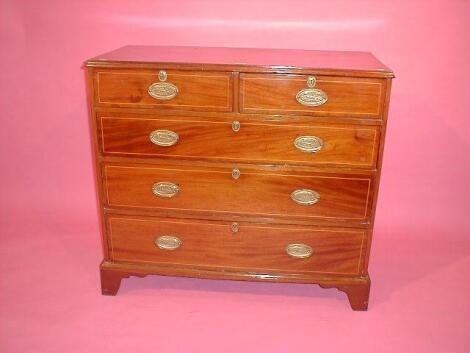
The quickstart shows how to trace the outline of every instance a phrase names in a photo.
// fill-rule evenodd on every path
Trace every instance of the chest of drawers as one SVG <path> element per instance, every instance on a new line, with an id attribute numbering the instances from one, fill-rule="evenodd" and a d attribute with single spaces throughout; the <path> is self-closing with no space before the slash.
<path id="1" fill-rule="evenodd" d="M 346 293 L 354 310 L 367 310 L 370 282 L 367 270 L 377 198 L 391 83 L 394 74 L 369 53 L 254 49 L 128 46 L 86 61 L 95 149 L 97 184 L 102 225 L 104 259 L 100 266 L 102 294 L 116 295 L 122 278 L 152 274 L 224 279 L 307 283 L 318 284 L 325 288 L 336 288 Z"/>

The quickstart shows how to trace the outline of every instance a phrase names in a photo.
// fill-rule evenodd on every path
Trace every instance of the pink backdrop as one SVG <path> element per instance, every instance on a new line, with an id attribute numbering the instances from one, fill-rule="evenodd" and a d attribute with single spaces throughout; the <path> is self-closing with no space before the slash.
<path id="1" fill-rule="evenodd" d="M 470 2 L 464 0 L 390 1 L 358 0 L 300 1 L 152 0 L 12 1 L 0 0 L 0 109 L 1 203 L 0 294 L 0 352 L 156 352 L 265 352 L 321 351 L 442 352 L 469 352 L 470 277 L 470 126 L 469 122 L 470 62 Z M 117 297 L 102 297 L 99 293 L 98 264 L 101 258 L 98 233 L 84 75 L 81 65 L 85 59 L 127 44 L 229 46 L 371 51 L 395 71 L 382 181 L 370 269 L 373 285 L 368 313 L 351 312 L 344 295 L 334 290 L 321 290 L 315 286 L 232 282 L 156 277 L 125 280 Z"/>

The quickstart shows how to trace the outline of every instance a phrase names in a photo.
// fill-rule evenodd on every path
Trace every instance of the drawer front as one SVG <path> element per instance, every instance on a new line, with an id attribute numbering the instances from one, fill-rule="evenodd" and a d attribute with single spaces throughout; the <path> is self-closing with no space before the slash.
<path id="1" fill-rule="evenodd" d="M 232 85 L 232 73 L 219 72 L 144 70 L 132 71 L 114 70 L 116 71 L 98 71 L 95 76 L 96 98 L 97 105 L 125 107 L 148 108 L 161 108 L 189 110 L 221 111 L 225 112 L 232 111 L 233 92 Z"/>
<path id="2" fill-rule="evenodd" d="M 382 107 L 385 90 L 385 81 L 380 79 L 322 76 L 264 74 L 240 74 L 240 111 L 247 113 L 292 114 L 299 114 L 319 116 L 360 117 L 380 118 L 382 114 Z M 309 80 L 309 76 L 314 78 Z"/>
<path id="3" fill-rule="evenodd" d="M 313 272 L 343 275 L 359 275 L 362 256 L 365 246 L 366 233 L 362 230 L 330 229 L 326 230 L 307 227 L 302 227 L 249 224 L 245 223 L 237 224 L 218 222 L 137 218 L 125 218 L 110 215 L 108 219 L 110 257 L 113 261 L 181 265 L 230 269 L 240 269 L 276 272 Z"/>
<path id="4" fill-rule="evenodd" d="M 107 205 L 114 207 L 128 207 L 202 211 L 209 212 L 224 212 L 236 214 L 255 215 L 264 217 L 281 216 L 308 218 L 326 218 L 363 220 L 367 218 L 370 211 L 369 192 L 372 182 L 369 176 L 354 177 L 348 176 L 314 176 L 310 174 L 290 174 L 253 169 L 203 168 L 177 166 L 161 167 L 144 167 L 117 165 L 105 165 L 104 170 Z"/>
<path id="5" fill-rule="evenodd" d="M 330 164 L 369 167 L 375 167 L 379 134 L 378 127 L 370 126 L 344 125 L 340 127 L 332 125 L 313 125 L 270 123 L 243 121 L 211 121 L 129 118 L 101 117 L 102 152 L 111 155 L 117 154 L 147 156 L 162 156 L 188 158 L 237 160 L 242 161 L 284 163 L 304 165 L 323 165 Z"/>

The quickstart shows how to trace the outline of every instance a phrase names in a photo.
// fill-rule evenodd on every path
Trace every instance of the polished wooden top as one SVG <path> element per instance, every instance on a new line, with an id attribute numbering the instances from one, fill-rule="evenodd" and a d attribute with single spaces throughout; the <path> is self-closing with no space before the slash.
<path id="1" fill-rule="evenodd" d="M 112 63 L 178 63 L 208 65 L 247 66 L 298 68 L 325 69 L 381 72 L 388 75 L 392 74 L 391 70 L 379 61 L 375 56 L 368 52 L 299 50 L 285 49 L 241 48 L 203 47 L 165 46 L 139 46 L 129 45 L 98 56 L 87 61 L 86 66 L 107 66 Z"/>

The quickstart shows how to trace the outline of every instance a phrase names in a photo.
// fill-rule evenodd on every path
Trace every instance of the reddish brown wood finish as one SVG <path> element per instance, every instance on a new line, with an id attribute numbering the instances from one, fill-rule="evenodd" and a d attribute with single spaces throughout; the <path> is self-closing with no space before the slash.
<path id="1" fill-rule="evenodd" d="M 159 70 L 121 70 L 117 71 L 103 70 L 95 72 L 96 105 L 103 106 L 136 107 L 167 109 L 213 111 L 232 111 L 232 74 L 223 72 L 211 72 L 167 70 L 163 67 Z M 159 75 L 160 70 L 165 70 L 168 76 L 166 82 L 175 85 L 179 92 L 175 98 L 168 100 L 162 100 L 156 99 L 149 95 L 148 90 L 152 84 L 160 82 Z"/>
<path id="2" fill-rule="evenodd" d="M 360 221 L 367 219 L 370 211 L 369 196 L 372 185 L 372 178 L 345 176 L 319 176 L 303 173 L 267 173 L 249 169 L 239 169 L 241 174 L 237 180 L 232 177 L 233 169 L 215 168 L 208 169 L 189 167 L 153 167 L 114 165 L 105 165 L 103 173 L 108 205 L 112 207 L 136 207 L 143 208 L 206 211 L 220 213 L 247 214 L 273 217 L 278 216 L 288 216 L 302 218 L 321 218 L 346 219 Z M 299 189 L 307 189 L 315 191 L 320 195 L 320 201 L 313 205 L 301 205 L 291 200 L 291 193 Z M 179 186 L 180 190 L 176 196 L 169 198 L 155 196 L 152 191 L 152 185 L 161 182 L 170 182 Z"/>
<path id="3" fill-rule="evenodd" d="M 326 93 L 328 98 L 327 102 L 319 106 L 311 107 L 300 104 L 296 99 L 297 93 L 303 89 L 308 88 L 307 81 L 308 75 L 290 75 L 240 74 L 240 111 L 248 113 L 287 114 L 299 114 L 319 116 L 359 116 L 377 118 L 381 117 L 385 90 L 385 82 L 379 79 L 369 78 L 358 78 L 327 76 L 316 76 L 316 83 L 314 88 L 320 89 Z"/>
<path id="4" fill-rule="evenodd" d="M 124 117 L 102 116 L 100 122 L 102 151 L 106 155 L 124 155 L 147 158 L 152 157 L 169 157 L 191 159 L 205 159 L 215 161 L 254 162 L 288 163 L 294 165 L 338 165 L 375 168 L 378 149 L 379 136 L 379 128 L 374 126 L 348 125 L 339 126 L 331 124 L 260 122 L 242 118 L 238 120 L 216 119 L 211 120 L 186 117 L 176 117 L 166 118 L 150 115 Z M 173 146 L 159 146 L 151 142 L 149 135 L 154 130 L 169 130 L 179 134 L 179 141 Z M 315 136 L 321 138 L 324 144 L 321 150 L 316 153 L 304 152 L 295 147 L 294 142 L 300 136 Z M 240 123 L 239 131 L 232 130 L 234 122 Z M 266 134 L 267 129 L 270 133 Z"/>
<path id="5" fill-rule="evenodd" d="M 129 45 L 98 56 L 87 61 L 87 67 L 154 67 L 165 63 L 164 67 L 169 66 L 179 68 L 197 68 L 197 70 L 210 70 L 210 68 L 219 68 L 225 71 L 256 72 L 276 71 L 291 72 L 331 71 L 337 75 L 346 76 L 356 75 L 362 77 L 372 76 L 385 77 L 393 77 L 393 72 L 370 53 L 366 52 L 338 51 L 297 50 L 287 49 L 253 48 L 234 48 L 159 46 L 141 46 Z"/>
<path id="6" fill-rule="evenodd" d="M 102 295 L 116 295 L 120 287 L 121 282 L 122 278 L 125 278 L 130 276 L 129 272 L 119 271 L 115 271 L 101 267 L 100 271 L 101 283 Z"/>
<path id="7" fill-rule="evenodd" d="M 342 283 L 340 284 L 331 282 L 329 283 L 320 283 L 321 288 L 335 288 L 346 293 L 350 302 L 350 304 L 353 310 L 364 311 L 368 309 L 369 298 L 370 288 L 370 279 L 368 275 L 366 275 L 356 282 Z"/>
<path id="8" fill-rule="evenodd" d="M 152 274 L 239 280 L 310 283 L 346 292 L 353 310 L 367 310 L 370 282 L 367 271 L 382 159 L 388 107 L 393 73 L 368 53 L 353 53 L 215 48 L 126 47 L 87 62 L 98 192 L 103 223 L 103 244 L 104 260 L 101 266 L 102 294 L 116 295 L 122 278 Z M 300 89 L 307 88 L 306 80 L 310 74 L 317 78 L 316 88 L 324 90 L 328 96 L 328 102 L 319 107 L 307 107 L 299 104 L 294 97 Z M 167 81 L 178 86 L 178 96 L 168 101 L 155 100 L 146 92 L 151 84 L 159 81 L 159 70 L 167 71 Z M 302 153 L 294 148 L 292 140 L 301 135 L 315 135 L 325 140 L 324 148 L 317 154 Z M 166 149 L 149 143 L 149 133 L 156 129 L 174 130 L 180 137 L 179 143 Z M 320 202 L 311 206 L 298 206 L 289 197 L 295 188 L 309 188 L 321 193 Z M 170 181 L 180 184 L 181 190 L 176 198 L 162 200 L 152 194 L 152 184 L 159 181 Z M 184 242 L 180 249 L 165 252 L 154 245 L 155 237 L 165 233 L 179 235 Z M 311 245 L 315 253 L 307 259 L 290 258 L 285 251 L 286 243 L 295 242 Z M 241 123 L 240 132 L 231 130 L 233 120 Z M 234 167 L 242 171 L 239 179 L 231 178 Z M 239 222 L 239 232 L 231 232 L 232 222 Z"/>
<path id="9" fill-rule="evenodd" d="M 269 273 L 320 273 L 332 275 L 359 275 L 361 271 L 362 259 L 366 236 L 366 230 L 339 229 L 335 228 L 320 229 L 309 227 L 268 225 L 264 224 L 237 223 L 236 231 L 232 229 L 234 223 L 148 218 L 109 216 L 108 220 L 111 260 L 121 262 L 184 265 L 223 269 L 255 271 L 265 271 Z M 287 245 L 296 243 L 306 244 L 313 248 L 313 254 L 307 258 L 295 258 L 286 254 Z M 156 238 L 167 235 L 178 237 L 183 243 L 177 250 L 162 250 L 155 245 Z"/>
<path id="10" fill-rule="evenodd" d="M 258 271 L 252 272 L 244 270 L 240 271 L 225 269 L 221 270 L 216 268 L 201 268 L 194 266 L 189 267 L 169 265 L 146 264 L 111 262 L 105 261 L 100 265 L 103 295 L 116 295 L 122 279 L 132 276 L 142 277 L 152 274 L 202 278 L 213 279 L 222 279 L 265 282 L 298 283 L 305 283 L 318 284 L 323 288 L 335 288 L 347 294 L 351 306 L 353 310 L 364 311 L 368 309 L 368 303 L 370 287 L 370 279 L 368 275 L 358 276 L 353 277 L 349 276 L 331 276 L 312 274 L 283 273 L 283 274 L 266 273 Z"/>

